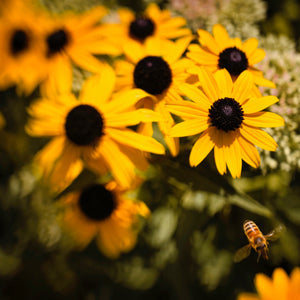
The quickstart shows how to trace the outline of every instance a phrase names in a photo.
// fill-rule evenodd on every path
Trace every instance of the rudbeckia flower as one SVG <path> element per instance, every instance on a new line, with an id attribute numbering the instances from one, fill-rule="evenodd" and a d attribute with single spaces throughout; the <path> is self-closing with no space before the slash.
<path id="1" fill-rule="evenodd" d="M 97 6 L 84 13 L 78 14 L 69 12 L 63 15 L 55 16 L 51 16 L 51 21 L 44 35 L 44 39 L 45 47 L 43 63 L 47 71 L 48 76 L 41 89 L 52 89 L 62 81 L 71 81 L 72 63 L 85 70 L 95 73 L 99 72 L 103 64 L 93 55 L 116 55 L 120 54 L 120 50 L 118 46 L 114 44 L 113 40 L 108 40 L 104 35 L 104 30 L 99 22 L 107 12 L 105 6 Z"/>
<path id="2" fill-rule="evenodd" d="M 66 195 L 60 201 L 65 209 L 62 219 L 62 225 L 70 234 L 73 238 L 76 244 L 82 249 L 86 247 L 94 238 L 99 249 L 103 254 L 110 258 L 117 258 L 121 253 L 130 251 L 135 245 L 137 241 L 137 236 L 140 230 L 140 225 L 141 217 L 145 218 L 149 216 L 150 212 L 146 205 L 140 201 L 128 199 L 125 191 L 120 190 L 114 182 L 105 185 L 95 184 L 90 185 L 78 192 L 77 191 Z"/>
<path id="3" fill-rule="evenodd" d="M 42 35 L 45 29 L 47 22 L 47 18 L 41 13 L 26 5 L 20 1 L 13 1 L 4 8 L 2 8 L 0 20 L 0 52 L 1 56 L 0 77 L 0 89 L 6 89 L 16 85 L 18 93 L 30 94 L 45 77 L 45 69 L 40 67 L 40 64 L 43 59 L 43 46 Z"/>
<path id="4" fill-rule="evenodd" d="M 278 102 L 278 98 L 274 96 L 256 97 L 251 97 L 252 93 L 253 77 L 249 71 L 243 71 L 234 83 L 231 77 L 227 70 L 220 70 L 212 74 L 202 67 L 199 75 L 203 90 L 199 89 L 195 86 L 187 84 L 181 86 L 182 90 L 191 101 L 184 101 L 170 105 L 167 105 L 167 109 L 172 113 L 181 117 L 184 121 L 174 126 L 170 132 L 170 136 L 180 137 L 201 134 L 193 146 L 190 154 L 189 161 L 191 166 L 198 166 L 213 148 L 216 166 L 220 174 L 226 173 L 226 165 L 234 178 L 241 176 L 242 160 L 256 169 L 260 164 L 260 157 L 255 145 L 270 151 L 276 151 L 277 145 L 273 138 L 259 127 L 271 127 L 282 126 L 284 122 L 283 118 L 273 112 L 261 111 L 274 103 Z"/>
<path id="5" fill-rule="evenodd" d="M 247 293 L 243 293 L 238 296 L 238 300 L 296 300 L 300 299 L 300 268 L 295 268 L 292 272 L 289 277 L 286 273 L 282 268 L 276 268 L 273 273 L 272 278 L 270 278 L 264 274 L 257 274 L 254 281 L 257 291 L 259 295 L 251 294 Z"/>
<path id="6" fill-rule="evenodd" d="M 143 151 L 159 154 L 164 154 L 164 147 L 154 139 L 137 133 L 126 127 L 138 124 L 142 121 L 149 122 L 160 120 L 160 116 L 151 110 L 145 109 L 133 110 L 135 103 L 148 96 L 146 92 L 138 89 L 112 94 L 114 88 L 115 76 L 111 67 L 105 65 L 101 74 L 92 76 L 85 81 L 78 99 L 71 93 L 63 93 L 56 96 L 52 93 L 49 98 L 43 98 L 32 104 L 28 110 L 31 117 L 27 126 L 27 131 L 31 136 L 46 137 L 54 137 L 37 155 L 37 161 L 43 172 L 45 180 L 56 190 L 61 190 L 69 185 L 83 169 L 83 162 L 89 168 L 101 174 L 110 171 L 121 186 L 129 188 L 135 179 L 135 168 L 144 169 L 147 164 Z"/>
<path id="7" fill-rule="evenodd" d="M 257 48 L 258 44 L 258 40 L 255 38 L 251 38 L 242 43 L 241 38 L 230 38 L 227 32 L 223 26 L 219 24 L 213 25 L 213 35 L 202 29 L 198 29 L 199 41 L 200 45 L 196 44 L 191 44 L 186 55 L 200 66 L 204 66 L 212 72 L 214 72 L 220 69 L 226 69 L 230 74 L 234 81 L 243 71 L 247 70 L 252 74 L 256 85 L 275 88 L 275 84 L 263 77 L 263 73 L 253 66 L 264 59 L 265 55 L 265 51 L 263 49 Z"/>
<path id="8" fill-rule="evenodd" d="M 161 44 L 157 39 L 148 39 L 144 45 L 135 45 L 135 47 L 125 47 L 126 60 L 118 60 L 115 65 L 117 76 L 117 89 L 123 90 L 135 88 L 139 88 L 154 96 L 154 104 L 143 102 L 149 107 L 153 106 L 153 109 L 164 117 L 158 124 L 160 129 L 164 136 L 167 145 L 172 155 L 177 156 L 179 149 L 179 142 L 177 138 L 173 138 L 168 135 L 169 130 L 174 124 L 173 118 L 165 108 L 165 104 L 169 101 L 182 101 L 179 86 L 186 81 L 190 75 L 185 70 L 192 65 L 191 61 L 181 57 L 191 40 L 191 37 L 184 37 L 175 42 L 169 41 L 167 43 Z M 143 134 L 152 135 L 152 126 L 150 123 L 149 126 L 143 126 Z"/>
<path id="9" fill-rule="evenodd" d="M 137 44 L 142 44 L 149 38 L 158 38 L 161 42 L 179 38 L 184 36 L 191 35 L 191 30 L 186 27 L 186 21 L 183 17 L 177 16 L 171 16 L 170 10 L 161 10 L 158 5 L 154 3 L 150 3 L 147 7 L 144 12 L 140 14 L 136 14 L 129 9 L 125 8 L 118 9 L 118 13 L 120 18 L 120 24 L 108 24 L 106 31 L 107 35 L 120 42 L 120 47 L 127 47 L 131 45 L 133 47 Z"/>

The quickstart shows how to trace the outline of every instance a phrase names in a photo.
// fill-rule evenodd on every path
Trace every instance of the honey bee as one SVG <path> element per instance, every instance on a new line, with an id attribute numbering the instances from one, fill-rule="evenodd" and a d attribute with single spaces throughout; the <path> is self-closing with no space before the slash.
<path id="1" fill-rule="evenodd" d="M 280 225 L 266 235 L 263 235 L 257 225 L 253 221 L 247 220 L 243 223 L 244 232 L 248 239 L 249 243 L 237 251 L 234 256 L 234 262 L 238 262 L 244 259 L 249 256 L 251 251 L 251 246 L 258 254 L 257 263 L 262 255 L 263 259 L 268 259 L 268 240 L 271 241 L 278 239 L 281 233 L 284 229 L 284 225 Z"/>

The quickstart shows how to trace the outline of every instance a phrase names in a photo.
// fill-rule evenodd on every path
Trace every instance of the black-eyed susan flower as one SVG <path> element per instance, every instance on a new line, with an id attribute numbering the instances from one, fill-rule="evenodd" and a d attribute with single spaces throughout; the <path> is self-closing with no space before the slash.
<path id="1" fill-rule="evenodd" d="M 0 52 L 1 56 L 0 77 L 0 89 L 5 89 L 16 85 L 18 93 L 30 94 L 45 77 L 45 69 L 40 67 L 40 64 L 43 59 L 43 46 L 42 35 L 45 29 L 47 22 L 47 18 L 43 15 L 21 1 L 11 1 L 13 2 L 2 8 L 0 20 Z"/>
<path id="2" fill-rule="evenodd" d="M 290 277 L 287 274 L 282 268 L 275 269 L 273 273 L 272 278 L 270 278 L 264 274 L 260 273 L 256 275 L 254 280 L 258 295 L 247 293 L 243 293 L 238 296 L 238 300 L 296 300 L 300 299 L 300 268 L 297 267 L 291 272 Z"/>
<path id="3" fill-rule="evenodd" d="M 201 134 L 193 146 L 190 154 L 189 161 L 191 166 L 197 166 L 208 154 L 213 148 L 216 166 L 220 174 L 226 173 L 226 166 L 234 178 L 241 176 L 242 160 L 256 169 L 260 164 L 260 158 L 255 145 L 270 151 L 276 151 L 277 145 L 273 138 L 258 127 L 271 127 L 282 126 L 284 122 L 283 118 L 276 114 L 262 110 L 277 102 L 278 98 L 274 96 L 256 97 L 252 97 L 253 77 L 249 71 L 242 72 L 234 83 L 230 75 L 227 70 L 220 70 L 212 74 L 202 67 L 199 75 L 203 90 L 199 89 L 195 86 L 187 84 L 181 86 L 182 91 L 193 101 L 184 101 L 170 105 L 167 105 L 167 109 L 172 113 L 182 117 L 184 121 L 174 126 L 170 132 L 170 136 L 180 137 Z"/>
<path id="4" fill-rule="evenodd" d="M 50 16 L 52 20 L 44 34 L 44 41 L 45 45 L 43 64 L 47 71 L 47 79 L 43 84 L 42 89 L 53 89 L 53 86 L 59 85 L 61 81 L 71 80 L 72 63 L 85 70 L 95 73 L 99 72 L 103 65 L 101 61 L 94 56 L 103 54 L 112 55 L 116 55 L 120 54 L 120 48 L 114 44 L 112 39 L 108 40 L 104 35 L 105 30 L 99 22 L 107 12 L 105 6 L 97 6 L 84 13 L 76 14 L 71 12 L 61 15 Z"/>
<path id="5" fill-rule="evenodd" d="M 145 218 L 149 216 L 150 212 L 146 205 L 143 202 L 129 199 L 125 191 L 119 190 L 114 181 L 106 185 L 94 184 L 88 186 L 81 191 L 68 194 L 60 201 L 65 208 L 62 220 L 63 227 L 68 231 L 73 238 L 75 242 L 80 248 L 85 248 L 94 238 L 100 251 L 109 258 L 116 258 L 122 253 L 130 251 L 135 245 L 137 241 L 137 236 L 141 227 L 140 225 L 141 217 Z"/>
<path id="6" fill-rule="evenodd" d="M 125 47 L 126 60 L 121 60 L 116 62 L 117 83 L 117 88 L 121 90 L 126 90 L 134 88 L 139 88 L 152 95 L 154 100 L 153 109 L 161 114 L 163 118 L 158 124 L 160 129 L 164 136 L 167 145 L 170 151 L 173 156 L 177 155 L 179 150 L 179 142 L 177 138 L 173 138 L 168 135 L 170 128 L 174 125 L 174 121 L 171 115 L 165 108 L 165 103 L 172 101 L 182 101 L 179 88 L 181 84 L 185 82 L 190 75 L 185 71 L 191 65 L 191 61 L 181 57 L 192 38 L 188 37 L 184 37 L 174 42 L 169 41 L 162 44 L 156 39 L 148 39 L 144 45 L 136 44 L 135 48 L 129 47 Z M 152 124 L 143 127 L 143 133 L 152 135 Z"/>
<path id="7" fill-rule="evenodd" d="M 198 29 L 199 41 L 200 45 L 196 44 L 191 44 L 186 55 L 200 66 L 204 66 L 212 72 L 214 72 L 220 69 L 225 69 L 229 72 L 233 79 L 236 79 L 243 71 L 248 70 L 252 74 L 256 85 L 274 88 L 275 84 L 263 77 L 263 73 L 254 66 L 264 59 L 265 55 L 265 50 L 258 48 L 258 40 L 255 38 L 251 38 L 243 42 L 242 42 L 240 38 L 230 38 L 225 28 L 219 24 L 213 25 L 213 35 L 202 29 Z"/>
<path id="8" fill-rule="evenodd" d="M 176 39 L 184 36 L 191 35 L 191 30 L 186 27 L 186 21 L 183 17 L 171 15 L 170 11 L 165 9 L 161 10 L 158 5 L 154 3 L 150 3 L 142 14 L 136 14 L 129 9 L 125 8 L 118 9 L 118 13 L 120 18 L 120 24 L 109 24 L 106 31 L 112 38 L 120 42 L 120 47 L 134 47 L 138 44 L 144 43 L 149 38 L 157 38 L 162 42 L 167 40 Z"/>
<path id="9" fill-rule="evenodd" d="M 52 92 L 49 98 L 44 97 L 31 105 L 28 111 L 31 117 L 27 126 L 27 132 L 33 136 L 54 137 L 37 155 L 37 161 L 43 172 L 45 180 L 56 190 L 61 190 L 70 184 L 82 170 L 84 162 L 88 168 L 101 174 L 110 171 L 119 184 L 128 188 L 135 179 L 135 168 L 142 169 L 146 167 L 147 163 L 142 151 L 160 154 L 164 154 L 164 147 L 154 139 L 137 133 L 126 127 L 139 124 L 141 121 L 146 122 L 158 121 L 161 117 L 151 110 L 145 109 L 133 110 L 135 103 L 150 95 L 140 89 L 135 89 L 113 94 L 115 75 L 112 68 L 104 65 L 101 74 L 95 75 L 85 81 L 78 99 L 70 92 L 56 95 Z"/>

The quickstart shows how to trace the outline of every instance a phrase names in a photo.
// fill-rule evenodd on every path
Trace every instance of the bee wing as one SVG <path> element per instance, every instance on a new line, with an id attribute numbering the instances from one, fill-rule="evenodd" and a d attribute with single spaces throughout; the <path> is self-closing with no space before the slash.
<path id="1" fill-rule="evenodd" d="M 238 250 L 237 251 L 234 256 L 233 261 L 235 262 L 239 262 L 249 256 L 251 251 L 251 244 L 248 244 Z"/>
<path id="2" fill-rule="evenodd" d="M 273 230 L 266 235 L 264 237 L 268 240 L 273 241 L 279 238 L 283 231 L 285 231 L 285 226 L 282 224 L 281 224 L 278 226 Z"/>

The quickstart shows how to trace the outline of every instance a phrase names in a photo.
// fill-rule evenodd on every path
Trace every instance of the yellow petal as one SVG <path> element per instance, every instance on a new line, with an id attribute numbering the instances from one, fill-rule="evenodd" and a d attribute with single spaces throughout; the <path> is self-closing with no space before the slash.
<path id="1" fill-rule="evenodd" d="M 218 88 L 218 86 L 212 74 L 209 72 L 203 67 L 201 67 L 201 70 L 198 75 L 199 75 L 199 79 L 201 86 L 208 97 L 211 103 L 215 102 L 216 100 L 220 99 L 220 92 Z"/>
<path id="2" fill-rule="evenodd" d="M 102 110 L 106 112 L 114 113 L 116 114 L 125 111 L 129 109 L 133 109 L 135 104 L 140 100 L 146 97 L 153 97 L 146 92 L 140 89 L 131 89 L 131 90 L 119 92 L 120 93 L 115 93 L 110 101 L 104 105 L 102 105 Z"/>
<path id="3" fill-rule="evenodd" d="M 265 51 L 262 49 L 256 49 L 253 54 L 249 57 L 248 58 L 248 62 L 250 66 L 252 66 L 259 62 L 263 60 L 265 56 Z"/>
<path id="4" fill-rule="evenodd" d="M 141 122 L 156 122 L 161 121 L 163 120 L 161 115 L 149 109 L 138 109 L 138 110 L 130 112 L 126 112 L 118 114 L 111 114 L 107 117 L 105 119 L 105 123 L 107 127 L 123 127 L 135 125 Z"/>
<path id="5" fill-rule="evenodd" d="M 289 287 L 289 278 L 286 273 L 282 268 L 276 268 L 274 272 L 273 273 L 273 283 L 274 289 L 273 287 L 274 296 L 275 294 L 278 299 L 286 299 L 288 293 Z"/>
<path id="6" fill-rule="evenodd" d="M 226 69 L 221 69 L 223 70 L 218 70 L 218 71 L 214 73 L 214 78 L 215 78 L 220 91 L 220 98 L 230 97 L 232 93 L 233 85 L 233 83 L 231 77 L 229 73 Z"/>
<path id="7" fill-rule="evenodd" d="M 201 45 L 208 48 L 210 51 L 216 55 L 219 55 L 220 51 L 220 49 L 218 45 L 212 35 L 208 32 L 204 30 L 200 29 L 198 29 L 197 32 L 199 36 L 199 40 Z"/>
<path id="8" fill-rule="evenodd" d="M 275 151 L 277 147 L 277 143 L 274 140 L 269 134 L 258 128 L 250 127 L 246 125 L 242 124 L 240 128 L 240 134 L 251 143 L 263 149 L 270 151 Z"/>
<path id="9" fill-rule="evenodd" d="M 174 137 L 179 137 L 190 136 L 198 134 L 207 129 L 209 125 L 209 121 L 208 118 L 204 118 L 200 119 L 193 119 L 184 121 L 175 125 L 170 131 L 170 135 Z"/>
<path id="10" fill-rule="evenodd" d="M 238 135 L 237 140 L 238 140 L 241 151 L 241 155 L 243 160 L 248 164 L 254 168 L 257 168 L 260 164 L 260 157 L 258 152 L 255 146 L 245 139 L 240 135 Z"/>
<path id="11" fill-rule="evenodd" d="M 242 49 L 245 53 L 247 58 L 249 58 L 254 52 L 257 49 L 258 45 L 258 40 L 255 38 L 249 38 L 249 39 L 245 41 L 242 45 Z"/>
<path id="12" fill-rule="evenodd" d="M 154 139 L 154 138 L 142 135 L 128 129 L 119 130 L 110 128 L 109 130 L 109 134 L 111 138 L 117 141 L 118 143 L 130 146 L 137 149 L 158 154 L 164 154 L 165 152 L 163 145 L 162 145 Z"/>
<path id="13" fill-rule="evenodd" d="M 273 291 L 273 285 L 271 279 L 266 276 L 267 275 L 261 274 L 260 273 L 255 276 L 255 285 L 257 290 L 259 294 L 262 299 L 268 299 L 266 300 L 276 299 L 276 297 L 274 298 L 272 297 Z"/>
<path id="14" fill-rule="evenodd" d="M 105 103 L 109 100 L 113 91 L 115 84 L 115 75 L 113 69 L 109 65 L 105 64 L 97 75 L 94 75 L 85 80 L 80 93 L 79 100 L 85 103 L 89 103 L 96 106 L 100 106 Z"/>
<path id="15" fill-rule="evenodd" d="M 68 187 L 81 172 L 83 169 L 83 163 L 80 159 L 80 148 L 67 141 L 66 140 L 64 149 L 61 155 L 55 164 L 52 172 L 49 179 L 51 186 L 55 191 L 59 192 Z"/>
<path id="16" fill-rule="evenodd" d="M 182 55 L 187 48 L 193 38 L 192 36 L 188 36 L 188 37 L 181 38 L 177 40 L 174 42 L 174 46 L 172 50 L 170 48 L 166 55 L 164 55 L 164 57 L 169 63 L 172 66 L 173 63 L 180 59 Z"/>
<path id="17" fill-rule="evenodd" d="M 101 71 L 102 68 L 104 63 L 102 62 L 91 54 L 89 53 L 77 50 L 73 50 L 70 54 L 71 58 L 72 58 L 73 62 L 81 68 L 85 70 L 89 71 L 93 73 L 97 73 Z"/>
<path id="18" fill-rule="evenodd" d="M 113 142 L 110 138 L 106 137 L 100 144 L 98 148 L 99 153 L 102 154 L 100 158 L 93 161 L 89 161 L 89 165 L 93 170 L 97 171 L 98 169 L 97 165 L 103 164 L 103 160 L 113 175 L 115 179 L 122 187 L 126 188 L 130 188 L 136 176 L 135 171 L 135 166 L 132 161 L 128 157 L 128 156 L 123 153 L 116 143 Z M 101 169 L 100 172 L 101 175 Z"/>
<path id="19" fill-rule="evenodd" d="M 246 100 L 249 99 L 252 94 L 252 88 L 254 84 L 253 79 L 253 75 L 248 71 L 243 71 L 238 77 L 236 81 L 234 83 L 232 94 L 233 98 L 237 101 L 242 105 L 243 105 Z"/>
<path id="20" fill-rule="evenodd" d="M 242 164 L 242 157 L 240 148 L 236 138 L 237 133 L 235 131 L 233 132 L 229 132 L 225 135 L 227 139 L 225 143 L 228 152 L 227 157 L 228 158 L 227 163 L 228 168 L 233 178 L 238 178 L 241 176 Z"/>
<path id="21" fill-rule="evenodd" d="M 238 300 L 260 300 L 262 299 L 257 296 L 253 294 L 245 293 L 243 293 L 239 295 L 237 299 Z"/>
<path id="22" fill-rule="evenodd" d="M 279 100 L 277 97 L 273 96 L 263 96 L 265 97 L 260 97 L 258 98 L 254 97 L 249 99 L 246 103 L 244 103 L 242 107 L 244 112 L 244 114 L 250 114 L 258 112 L 266 108 L 279 101 Z"/>
<path id="23" fill-rule="evenodd" d="M 265 128 L 270 127 L 274 127 L 283 126 L 284 124 L 284 119 L 280 116 L 274 113 L 270 112 L 259 112 L 252 114 L 248 115 L 244 115 L 244 119 L 243 123 L 249 126 L 258 127 L 263 127 Z"/>
<path id="24" fill-rule="evenodd" d="M 276 88 L 276 85 L 271 81 L 266 79 L 261 76 L 254 76 L 254 83 L 260 86 L 270 87 L 271 88 Z"/>
<path id="25" fill-rule="evenodd" d="M 213 134 L 213 139 L 215 143 L 214 152 L 214 156 L 215 162 L 218 172 L 222 175 L 226 173 L 226 157 L 223 145 L 224 145 L 223 138 L 223 132 L 220 130 L 218 130 L 216 129 Z"/>
<path id="26" fill-rule="evenodd" d="M 198 104 L 186 101 L 185 102 L 187 103 L 178 103 L 182 105 L 166 105 L 166 109 L 173 114 L 177 115 L 184 119 L 192 119 L 202 117 L 202 118 L 205 117 L 207 118 L 208 114 L 208 112 L 204 112 L 201 108 L 199 110 Z"/>
<path id="27" fill-rule="evenodd" d="M 194 145 L 192 149 L 190 154 L 189 161 L 191 166 L 196 166 L 202 162 L 202 161 L 209 153 L 213 148 L 214 147 L 214 143 L 212 139 L 210 134 L 211 128 L 210 128 L 203 132 Z"/>
<path id="28" fill-rule="evenodd" d="M 225 28 L 220 24 L 215 24 L 213 27 L 213 35 L 217 44 L 218 44 L 220 50 L 221 49 L 227 48 L 230 41 L 230 38 Z"/>
<path id="29" fill-rule="evenodd" d="M 204 66 L 208 65 L 212 66 L 216 66 L 216 70 L 217 69 L 218 61 L 218 56 L 214 54 L 204 50 L 203 49 L 198 46 L 200 45 L 198 45 L 193 44 L 188 47 L 188 51 L 186 55 L 189 58 L 193 60 L 199 64 Z"/>
<path id="30" fill-rule="evenodd" d="M 197 87 L 193 85 L 186 83 L 182 83 L 179 87 L 180 91 L 189 98 L 196 103 L 199 104 L 199 109 L 200 109 L 207 112 L 213 102 Z"/>

